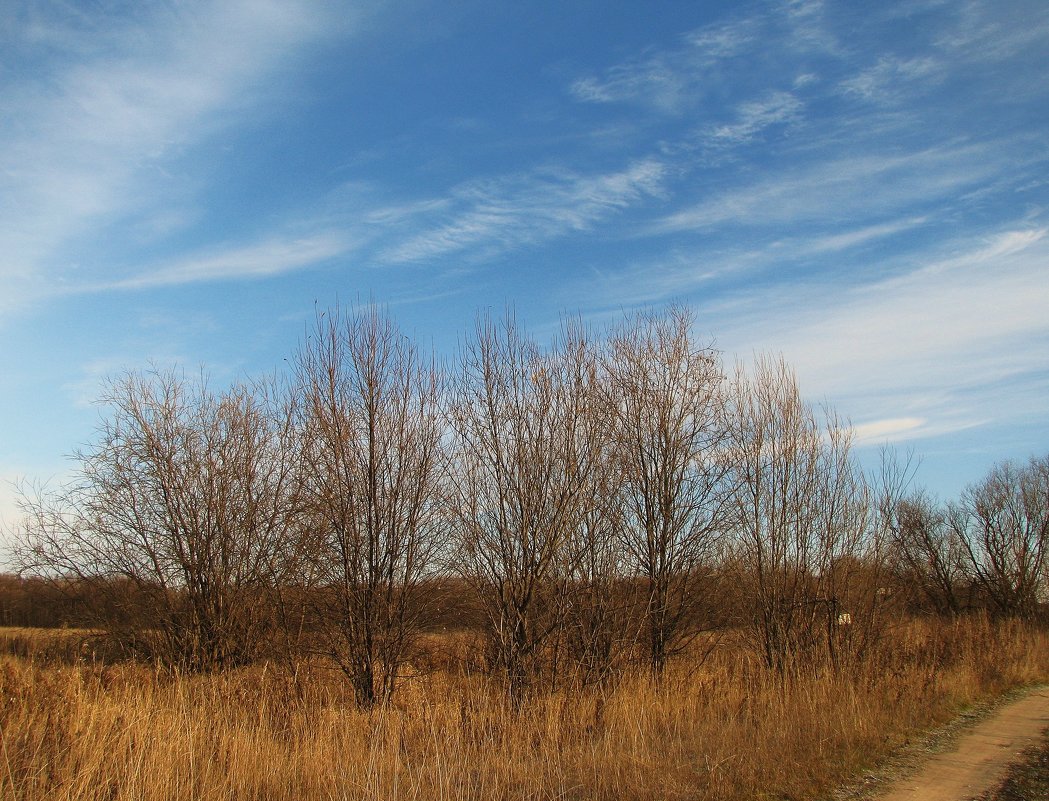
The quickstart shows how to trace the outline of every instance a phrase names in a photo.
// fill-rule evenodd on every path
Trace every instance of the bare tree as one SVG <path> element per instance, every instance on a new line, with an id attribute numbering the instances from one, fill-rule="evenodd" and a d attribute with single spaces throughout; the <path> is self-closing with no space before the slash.
<path id="1" fill-rule="evenodd" d="M 748 588 L 750 627 L 767 665 L 781 671 L 791 666 L 798 655 L 811 651 L 820 641 L 833 645 L 833 632 L 841 614 L 839 593 L 847 578 L 836 565 L 847 564 L 846 557 L 854 555 L 867 527 L 867 502 L 862 479 L 850 460 L 850 430 L 831 414 L 822 426 L 812 409 L 802 401 L 793 372 L 781 358 L 757 357 L 751 377 L 738 368 L 730 418 L 738 481 L 735 497 L 735 521 L 740 563 L 745 571 L 740 582 Z"/>
<path id="2" fill-rule="evenodd" d="M 836 666 L 842 656 L 861 654 L 882 635 L 885 624 L 886 600 L 879 591 L 887 582 L 884 542 L 879 537 L 878 518 L 869 483 L 852 455 L 853 428 L 829 406 L 823 406 L 817 424 L 821 424 L 822 472 L 818 498 L 821 510 L 816 535 L 819 544 L 818 557 L 812 568 L 818 580 L 813 607 L 822 606 L 825 614 L 816 618 L 822 622 L 827 652 Z"/>
<path id="3" fill-rule="evenodd" d="M 621 489 L 613 462 L 614 452 L 608 448 L 604 461 L 597 465 L 585 490 L 582 513 L 567 542 L 567 581 L 564 593 L 563 633 L 567 654 L 573 666 L 573 679 L 583 685 L 605 683 L 612 678 L 624 653 L 636 643 L 637 631 L 630 615 L 632 596 L 629 571 L 624 559 L 623 538 L 623 511 Z"/>
<path id="4" fill-rule="evenodd" d="M 58 492 L 27 493 L 23 498 L 27 521 L 18 555 L 23 570 L 42 573 L 62 583 L 73 577 L 93 589 L 84 596 L 98 601 L 99 624 L 108 626 L 126 646 L 169 664 L 191 669 L 208 669 L 244 663 L 260 655 L 271 626 L 270 593 L 293 568 L 297 530 L 293 521 L 296 505 L 293 446 L 287 406 L 272 386 L 235 386 L 219 396 L 212 393 L 203 380 L 194 383 L 175 373 L 132 373 L 110 383 L 103 399 L 112 412 L 101 424 L 96 445 L 75 455 L 79 466 L 72 484 Z"/>
<path id="5" fill-rule="evenodd" d="M 697 346 L 691 332 L 694 317 L 683 307 L 671 307 L 665 314 L 647 313 L 632 317 L 612 335 L 605 367 L 608 374 L 606 400 L 619 473 L 624 544 L 633 570 L 644 581 L 644 619 L 650 668 L 659 675 L 668 658 L 686 646 L 702 627 L 695 618 L 712 589 L 712 569 L 719 540 L 726 527 L 729 493 L 730 462 L 723 416 L 724 378 L 718 353 L 711 348 Z"/>
<path id="6" fill-rule="evenodd" d="M 426 360 L 390 320 L 373 308 L 345 316 L 337 310 L 319 315 L 312 334 L 300 348 L 296 361 L 301 413 L 303 499 L 315 538 L 310 552 L 318 588 L 311 594 L 325 650 L 351 681 L 358 702 L 363 708 L 388 701 L 425 620 L 426 599 L 420 585 L 433 573 L 445 531 L 439 513 L 442 421 L 440 411 L 441 375 L 431 360 Z"/>
<path id="7" fill-rule="evenodd" d="M 950 525 L 964 544 L 975 579 L 997 613 L 1031 619 L 1037 616 L 1040 602 L 1046 598 L 1047 568 L 1049 564 L 1049 456 L 1038 459 L 1033 458 L 1024 467 L 1008 462 L 995 466 L 984 480 L 966 489 L 960 503 L 950 511 Z"/>
<path id="8" fill-rule="evenodd" d="M 571 665 L 571 679 L 579 684 L 606 683 L 612 678 L 626 651 L 637 642 L 637 629 L 630 617 L 632 598 L 629 570 L 623 546 L 624 507 L 623 484 L 607 375 L 600 365 L 600 343 L 595 343 L 579 324 L 566 325 L 561 338 L 562 359 L 569 379 L 577 388 L 576 394 L 584 400 L 576 427 L 576 449 L 587 461 L 587 469 L 580 471 L 579 514 L 566 542 L 563 570 L 566 579 L 563 592 L 564 614 L 562 622 L 563 643 Z"/>
<path id="9" fill-rule="evenodd" d="M 463 347 L 448 416 L 453 440 L 449 513 L 456 522 L 459 546 L 457 568 L 473 587 L 485 611 L 491 664 L 504 674 L 511 699 L 519 701 L 540 675 L 543 650 L 563 622 L 565 591 L 572 570 L 566 568 L 572 535 L 580 528 L 587 509 L 587 491 L 597 455 L 589 412 L 592 378 L 586 363 L 587 348 L 568 334 L 547 353 L 521 331 L 511 313 L 501 320 L 479 319 L 473 336 Z"/>
<path id="10" fill-rule="evenodd" d="M 950 526 L 947 512 L 921 490 L 897 501 L 884 511 L 897 567 L 918 590 L 936 613 L 943 615 L 958 615 L 963 609 L 963 601 L 959 593 L 967 578 L 964 571 L 964 546 L 956 531 Z"/>

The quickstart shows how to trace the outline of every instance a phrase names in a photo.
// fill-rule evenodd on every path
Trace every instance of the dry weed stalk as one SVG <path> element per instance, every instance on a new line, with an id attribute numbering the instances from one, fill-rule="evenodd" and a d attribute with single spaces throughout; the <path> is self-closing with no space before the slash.
<path id="1" fill-rule="evenodd" d="M 0 657 L 0 730 L 3 734 L 0 798 L 41 800 L 226 798 L 507 799 L 516 798 L 657 799 L 811 798 L 826 792 L 919 729 L 944 720 L 959 707 L 1013 685 L 1045 679 L 1049 672 L 1049 643 L 1045 634 L 1016 622 L 995 624 L 982 619 L 960 619 L 944 625 L 912 622 L 893 631 L 891 645 L 873 652 L 864 668 L 848 674 L 824 667 L 778 675 L 748 648 L 724 645 L 697 670 L 690 670 L 687 656 L 669 665 L 660 683 L 645 670 L 626 676 L 617 688 L 580 693 L 562 691 L 531 699 L 514 710 L 503 702 L 500 690 L 484 677 L 439 671 L 412 684 L 398 703 L 364 713 L 343 687 L 317 674 L 300 697 L 279 672 L 250 667 L 225 675 L 170 675 L 134 665 L 56 667 Z"/>

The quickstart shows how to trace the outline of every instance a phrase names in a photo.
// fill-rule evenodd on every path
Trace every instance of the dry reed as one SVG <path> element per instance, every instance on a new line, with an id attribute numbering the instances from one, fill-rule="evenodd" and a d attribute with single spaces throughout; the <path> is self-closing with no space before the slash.
<path id="1" fill-rule="evenodd" d="M 809 798 L 829 790 L 887 754 L 914 732 L 940 723 L 967 704 L 1049 676 L 1049 637 L 1035 629 L 974 619 L 941 624 L 913 623 L 899 628 L 863 660 L 842 666 L 812 665 L 785 677 L 769 672 L 745 649 L 725 643 L 701 665 L 678 661 L 658 685 L 643 675 L 627 676 L 612 689 L 551 693 L 513 710 L 487 679 L 452 668 L 417 676 L 405 683 L 396 705 L 367 714 L 356 710 L 351 695 L 332 677 L 316 673 L 293 678 L 264 666 L 211 676 L 170 676 L 137 664 L 60 664 L 11 656 L 0 657 L 0 799 L 199 799 L 666 799 Z"/>

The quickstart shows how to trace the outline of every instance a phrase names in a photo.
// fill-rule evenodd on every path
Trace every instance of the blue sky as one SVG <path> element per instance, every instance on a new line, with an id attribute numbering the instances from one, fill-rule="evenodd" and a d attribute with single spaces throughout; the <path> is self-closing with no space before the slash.
<path id="1" fill-rule="evenodd" d="M 639 305 L 684 301 L 697 309 L 700 331 L 734 360 L 764 349 L 785 353 L 813 402 L 828 400 L 855 424 L 864 460 L 886 439 L 924 456 L 919 478 L 945 497 L 954 495 L 998 459 L 1046 453 L 1049 442 L 1049 3 L 1036 1 L 659 3 L 343 2 L 8 2 L 0 5 L 0 475 L 0 516 L 13 518 L 10 479 L 60 479 L 70 466 L 63 456 L 91 439 L 99 411 L 91 404 L 105 375 L 151 363 L 206 367 L 217 382 L 274 368 L 294 347 L 315 307 L 375 299 L 423 343 L 449 355 L 479 309 L 511 303 L 540 336 L 566 311 L 601 323 Z"/>

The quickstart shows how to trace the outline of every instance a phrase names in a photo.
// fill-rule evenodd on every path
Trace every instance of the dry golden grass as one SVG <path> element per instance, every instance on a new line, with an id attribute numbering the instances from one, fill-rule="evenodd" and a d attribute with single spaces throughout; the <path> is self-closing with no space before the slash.
<path id="1" fill-rule="evenodd" d="M 38 661 L 69 663 L 85 657 L 90 658 L 91 644 L 96 638 L 92 631 L 83 629 L 15 627 L 0 627 L 0 654 L 17 656 Z"/>
<path id="2" fill-rule="evenodd" d="M 309 676 L 296 683 L 273 669 L 255 668 L 228 675 L 169 677 L 139 665 L 61 665 L 8 656 L 0 657 L 0 798 L 25 799 L 489 799 L 673 799 L 808 798 L 826 791 L 890 751 L 912 732 L 939 723 L 965 705 L 1018 684 L 1042 681 L 1049 675 L 1049 640 L 1042 632 L 975 620 L 937 626 L 913 623 L 892 633 L 881 650 L 845 670 L 810 669 L 785 681 L 764 670 L 745 650 L 724 644 L 700 667 L 680 661 L 659 686 L 638 675 L 603 693 L 562 691 L 530 702 L 514 712 L 482 677 L 444 669 L 407 681 L 395 707 L 368 714 L 357 711 L 333 677 Z"/>

